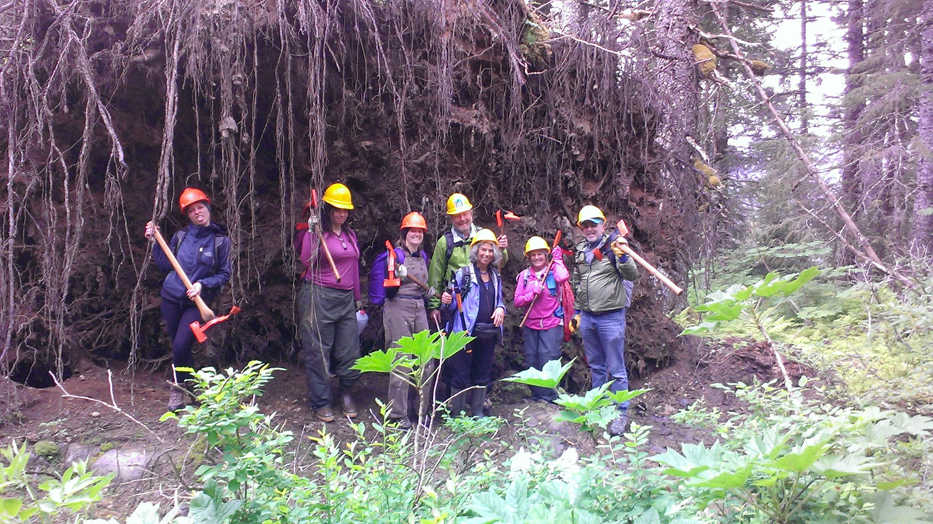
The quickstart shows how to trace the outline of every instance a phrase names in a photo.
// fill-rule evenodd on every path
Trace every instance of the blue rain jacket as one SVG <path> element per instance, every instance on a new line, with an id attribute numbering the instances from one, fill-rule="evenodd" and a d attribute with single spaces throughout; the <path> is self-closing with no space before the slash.
<path id="1" fill-rule="evenodd" d="M 202 286 L 201 297 L 206 302 L 210 302 L 218 295 L 223 285 L 228 282 L 231 274 L 230 255 L 231 243 L 224 226 L 212 223 L 204 227 L 190 224 L 174 234 L 169 243 L 170 248 L 191 282 L 200 282 Z M 157 247 L 153 252 L 153 260 L 159 269 L 168 273 L 164 280 L 160 294 L 163 299 L 181 303 L 188 300 L 185 286 L 172 267 L 165 254 Z M 181 236 L 181 246 L 177 245 Z"/>

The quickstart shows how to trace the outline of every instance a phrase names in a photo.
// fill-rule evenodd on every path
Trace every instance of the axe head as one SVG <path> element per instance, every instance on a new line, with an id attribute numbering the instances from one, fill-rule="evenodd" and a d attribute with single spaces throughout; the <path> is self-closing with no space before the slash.
<path id="1" fill-rule="evenodd" d="M 316 209 L 318 206 L 316 190 L 313 187 L 310 191 L 310 204 L 312 208 Z"/>
<path id="2" fill-rule="evenodd" d="M 496 219 L 497 227 L 501 229 L 503 226 L 503 218 L 502 211 L 501 209 L 496 211 L 495 215 Z"/>
<path id="3" fill-rule="evenodd" d="M 189 326 L 195 337 L 198 343 L 204 343 L 207 339 L 205 332 L 208 322 L 202 327 L 198 321 L 194 321 L 189 324 Z"/>
<path id="4" fill-rule="evenodd" d="M 504 219 L 513 221 L 517 221 L 522 219 L 523 218 L 519 216 L 510 211 L 506 211 L 503 216 Z"/>
<path id="5" fill-rule="evenodd" d="M 620 219 L 617 223 L 617 228 L 620 235 L 620 236 L 624 237 L 628 236 L 629 232 L 629 231 L 626 225 L 622 219 Z"/>
<path id="6" fill-rule="evenodd" d="M 218 317 L 217 317 L 202 325 L 197 321 L 191 322 L 189 326 L 198 343 L 204 343 L 207 339 L 206 331 L 211 327 L 226 320 L 230 317 L 240 312 L 240 308 L 237 306 L 232 306 L 228 314 Z"/>

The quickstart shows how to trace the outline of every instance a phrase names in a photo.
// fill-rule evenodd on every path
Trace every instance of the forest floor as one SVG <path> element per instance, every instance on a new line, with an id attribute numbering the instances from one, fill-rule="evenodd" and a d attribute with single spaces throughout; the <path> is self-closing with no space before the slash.
<path id="1" fill-rule="evenodd" d="M 61 451 L 48 457 L 33 456 L 32 472 L 62 472 L 73 457 L 98 457 L 110 449 L 145 450 L 146 463 L 137 479 L 112 483 L 102 502 L 94 506 L 93 516 L 125 518 L 142 500 L 160 502 L 163 508 L 171 507 L 174 498 L 187 492 L 185 482 L 193 477 L 189 457 L 194 439 L 185 436 L 175 421 L 158 422 L 166 409 L 168 372 L 137 370 L 134 374 L 116 368 L 109 379 L 107 369 L 85 362 L 63 385 L 70 395 L 111 402 L 111 392 L 122 413 L 91 400 L 66 397 L 58 387 L 39 389 L 16 384 L 5 379 L 0 382 L 0 444 L 28 442 L 30 451 L 37 440 L 53 441 Z M 780 375 L 768 345 L 734 338 L 709 344 L 686 344 L 682 354 L 676 355 L 667 366 L 632 380 L 631 388 L 650 388 L 649 392 L 633 401 L 632 420 L 652 428 L 648 452 L 657 453 L 685 442 L 712 441 L 712 435 L 674 423 L 670 416 L 702 397 L 709 409 L 718 408 L 725 418 L 743 410 L 742 402 L 710 384 L 773 380 Z M 294 433 L 293 450 L 297 461 L 312 461 L 309 437 L 325 429 L 339 441 L 353 440 L 356 434 L 345 419 L 326 425 L 316 420 L 305 402 L 305 378 L 300 366 L 293 363 L 277 363 L 278 370 L 257 404 L 264 413 L 276 413 L 275 421 Z M 527 390 L 498 381 L 492 390 L 493 414 L 507 420 L 494 439 L 505 448 L 518 448 L 528 436 L 528 427 L 538 427 L 538 435 L 552 433 L 556 447 L 576 446 L 582 454 L 595 450 L 596 440 L 590 435 L 557 427 L 550 421 L 558 408 L 550 404 L 531 403 L 523 398 Z M 380 374 L 364 374 L 354 394 L 361 412 L 358 422 L 377 422 L 379 410 L 373 399 L 385 397 L 387 379 Z M 791 376 L 817 377 L 815 371 L 793 361 L 785 363 Z"/>

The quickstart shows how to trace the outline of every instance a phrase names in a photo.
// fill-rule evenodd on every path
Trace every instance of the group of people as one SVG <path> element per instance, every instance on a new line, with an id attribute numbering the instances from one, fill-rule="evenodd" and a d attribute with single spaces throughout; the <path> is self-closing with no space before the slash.
<path id="1" fill-rule="evenodd" d="M 414 211 L 402 217 L 398 241 L 373 261 L 368 280 L 368 298 L 371 305 L 382 305 L 386 348 L 404 337 L 428 329 L 450 332 L 465 331 L 475 338 L 466 348 L 445 361 L 439 377 L 449 389 L 448 408 L 455 415 L 485 416 L 486 393 L 491 380 L 495 347 L 502 339 L 506 313 L 501 269 L 508 260 L 509 237 L 474 225 L 472 204 L 464 194 L 454 193 L 445 202 L 450 225 L 437 239 L 431 256 L 422 247 L 429 230 L 425 217 Z M 595 389 L 612 380 L 611 391 L 627 390 L 628 382 L 624 359 L 625 316 L 631 300 L 632 283 L 638 276 L 634 261 L 623 252 L 627 241 L 607 225 L 606 217 L 599 208 L 588 204 L 581 209 L 576 220 L 584 237 L 569 254 L 537 235 L 527 239 L 523 250 L 529 266 L 518 274 L 512 303 L 523 313 L 522 330 L 526 365 L 539 369 L 548 361 L 560 358 L 565 328 L 577 323 Z M 295 248 L 302 267 L 297 303 L 302 362 L 306 372 L 310 407 L 319 421 L 330 422 L 335 419 L 330 377 L 336 376 L 342 413 L 351 419 L 359 416 L 351 391 L 360 374 L 352 366 L 360 355 L 358 313 L 362 308 L 359 243 L 347 220 L 354 207 L 349 187 L 335 182 L 324 191 L 320 212 L 306 205 L 308 220 L 295 228 Z M 210 222 L 209 198 L 197 189 L 186 188 L 178 204 L 192 223 L 172 237 L 171 247 L 194 285 L 186 290 L 157 249 L 155 263 L 169 274 L 164 281 L 162 315 L 172 341 L 174 365 L 190 365 L 192 337 L 186 325 L 199 314 L 191 302 L 194 297 L 214 295 L 229 278 L 229 241 L 221 227 Z M 411 427 L 408 383 L 393 374 L 388 381 L 389 415 L 402 428 Z M 618 416 L 609 426 L 610 433 L 621 434 L 628 427 L 627 403 L 620 403 Z M 554 401 L 554 390 L 532 387 L 532 400 Z M 185 405 L 178 386 L 170 394 L 169 410 Z M 430 395 L 423 395 L 417 412 L 426 414 L 435 407 Z M 570 270 L 564 263 L 565 254 L 573 256 Z M 151 222 L 145 230 L 150 239 L 155 227 Z"/>

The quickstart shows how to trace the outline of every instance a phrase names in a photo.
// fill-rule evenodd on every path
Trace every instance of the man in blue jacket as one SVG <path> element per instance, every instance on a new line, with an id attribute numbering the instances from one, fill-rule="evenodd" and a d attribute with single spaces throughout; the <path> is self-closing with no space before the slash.
<path id="1" fill-rule="evenodd" d="M 193 367 L 192 348 L 195 338 L 189 326 L 190 322 L 202 320 L 200 314 L 193 301 L 199 295 L 205 302 L 209 302 L 216 297 L 231 275 L 230 256 L 231 243 L 224 227 L 211 222 L 210 200 L 204 192 L 195 188 L 186 188 L 179 198 L 180 211 L 188 217 L 190 224 L 174 234 L 168 245 L 193 286 L 188 291 L 160 248 L 153 250 L 153 260 L 158 268 L 167 273 L 161 289 L 161 312 L 171 343 L 173 362 L 173 384 L 170 390 L 168 409 L 175 412 L 185 406 L 186 400 L 182 384 L 191 376 L 185 373 L 174 372 L 176 367 Z M 156 225 L 148 221 L 145 232 L 146 239 L 153 240 Z"/>

